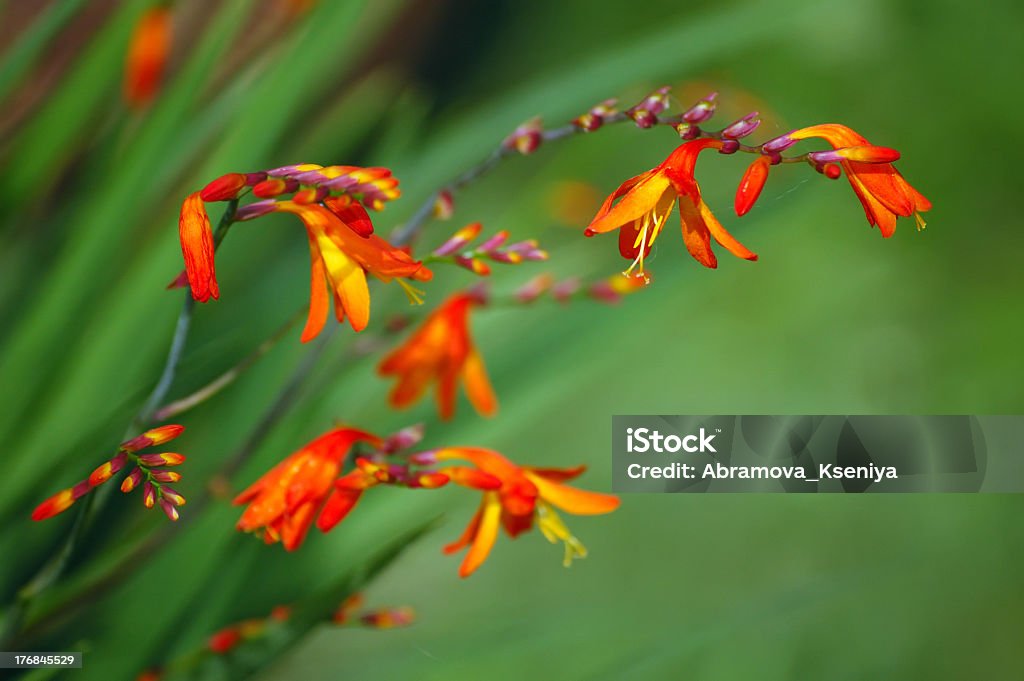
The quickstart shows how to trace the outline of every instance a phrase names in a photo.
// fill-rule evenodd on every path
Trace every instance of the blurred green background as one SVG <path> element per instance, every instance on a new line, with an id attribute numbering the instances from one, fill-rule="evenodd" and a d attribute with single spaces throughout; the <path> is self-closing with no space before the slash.
<path id="1" fill-rule="evenodd" d="M 418 420 L 428 423 L 427 443 L 491 446 L 524 463 L 591 466 L 582 487 L 609 489 L 610 415 L 618 413 L 1022 413 L 1022 282 L 1017 149 L 1021 144 L 1019 71 L 1024 10 L 1007 0 L 966 9 L 953 1 L 752 2 L 324 1 L 288 20 L 279 2 L 177 2 L 170 78 L 151 109 L 129 113 L 118 100 L 125 45 L 145 1 L 0 4 L 0 165 L 0 437 L 5 458 L 0 483 L 0 583 L 6 604 L 69 530 L 71 513 L 37 526 L 28 517 L 38 500 L 84 477 L 115 445 L 162 364 L 182 296 L 162 289 L 181 267 L 175 216 L 182 197 L 218 174 L 307 162 L 390 166 L 405 193 L 374 220 L 381 234 L 408 218 L 430 191 L 485 155 L 517 124 L 537 114 L 556 126 L 610 96 L 630 104 L 658 85 L 673 84 L 681 106 L 718 89 L 722 124 L 757 107 L 766 117 L 757 141 L 802 125 L 839 121 L 904 154 L 898 168 L 936 205 L 922 233 L 905 219 L 889 241 L 868 227 L 846 180 L 831 182 L 801 166 L 774 171 L 757 207 L 741 221 L 731 213 L 732 194 L 748 158 L 703 156 L 697 170 L 707 200 L 724 224 L 762 258 L 754 265 L 720 252 L 717 272 L 697 266 L 670 225 L 649 261 L 655 285 L 612 308 L 588 302 L 481 311 L 472 324 L 502 403 L 497 419 L 481 420 L 461 396 L 457 420 L 439 425 L 429 400 L 404 413 L 389 412 L 371 359 L 350 360 L 351 330 L 337 333 L 295 406 L 232 483 L 240 487 L 339 419 L 384 433 Z M 233 532 L 238 511 L 219 501 L 106 592 L 35 638 L 40 650 L 88 650 L 85 667 L 67 678 L 121 679 L 194 648 L 224 624 L 264 614 L 363 564 L 374 549 L 423 518 L 444 512 L 444 522 L 387 569 L 366 591 L 369 604 L 413 605 L 421 618 L 413 628 L 389 632 L 321 628 L 259 673 L 260 679 L 470 679 L 523 677 L 576 679 L 1013 678 L 1024 674 L 1018 648 L 1024 632 L 1022 497 L 993 495 L 815 496 L 721 495 L 630 496 L 611 517 L 565 518 L 592 555 L 568 571 L 538 532 L 500 542 L 482 570 L 463 582 L 439 545 L 458 536 L 477 502 L 471 493 L 382 491 L 369 496 L 344 525 L 292 555 Z M 671 130 L 619 125 L 512 159 L 457 198 L 454 221 L 429 225 L 421 244 L 431 248 L 467 221 L 541 240 L 553 254 L 548 264 L 495 269 L 493 287 L 508 292 L 539 271 L 596 278 L 621 269 L 613 235 L 585 240 L 578 233 L 594 206 L 564 201 L 566 182 L 586 183 L 598 200 L 624 179 L 659 163 L 677 143 Z M 308 255 L 296 221 L 275 217 L 235 226 L 218 258 L 222 300 L 200 307 L 174 396 L 183 396 L 233 364 L 307 301 Z M 231 388 L 180 420 L 189 430 L 177 444 L 189 457 L 180 491 L 195 498 L 220 461 L 234 453 L 307 351 L 295 332 Z M 66 577 L 71 585 L 166 519 L 117 494 Z M 439 270 L 427 304 L 472 281 L 469 272 Z M 398 287 L 375 289 L 374 321 L 406 308 Z"/>

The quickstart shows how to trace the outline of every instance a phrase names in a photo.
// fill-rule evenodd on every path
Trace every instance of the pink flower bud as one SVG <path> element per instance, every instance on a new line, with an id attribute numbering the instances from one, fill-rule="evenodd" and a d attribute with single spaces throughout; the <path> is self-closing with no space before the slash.
<path id="1" fill-rule="evenodd" d="M 687 123 L 696 124 L 702 123 L 708 120 L 714 115 L 716 104 L 717 92 L 713 92 L 704 99 L 700 101 L 684 113 L 682 117 Z"/>
<path id="2" fill-rule="evenodd" d="M 755 111 L 734 122 L 725 128 L 721 133 L 724 138 L 729 139 L 740 139 L 752 133 L 760 124 L 759 113 Z"/>
<path id="3" fill-rule="evenodd" d="M 162 498 L 158 501 L 161 507 L 170 520 L 175 521 L 179 520 L 179 513 L 177 509 L 173 504 L 169 503 L 167 499 Z"/>
<path id="4" fill-rule="evenodd" d="M 235 221 L 246 221 L 260 217 L 275 211 L 278 203 L 272 199 L 261 201 L 248 204 L 238 209 L 235 216 Z"/>
<path id="5" fill-rule="evenodd" d="M 768 152 L 780 152 L 796 144 L 799 141 L 789 136 L 794 131 L 790 131 L 790 133 L 774 138 L 766 142 L 762 146 L 762 150 Z"/>

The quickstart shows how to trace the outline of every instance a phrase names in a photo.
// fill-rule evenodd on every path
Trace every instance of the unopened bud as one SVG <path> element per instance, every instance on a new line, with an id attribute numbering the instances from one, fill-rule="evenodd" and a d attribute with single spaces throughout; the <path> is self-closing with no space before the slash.
<path id="1" fill-rule="evenodd" d="M 726 127 L 721 133 L 724 138 L 729 139 L 740 139 L 752 133 L 760 124 L 759 113 L 755 111 L 750 113 Z"/>
<path id="2" fill-rule="evenodd" d="M 467 225 L 459 230 L 440 246 L 431 253 L 437 257 L 444 257 L 452 254 L 460 250 L 478 237 L 482 229 L 482 225 L 478 221 Z"/>
<path id="3" fill-rule="evenodd" d="M 145 477 L 142 468 L 136 467 L 125 479 L 122 483 L 120 490 L 125 493 L 129 493 L 141 483 Z"/>
<path id="4" fill-rule="evenodd" d="M 794 139 L 790 136 L 793 131 L 791 132 L 768 141 L 763 144 L 761 148 L 766 152 L 781 152 L 796 144 L 798 140 Z"/>
<path id="5" fill-rule="evenodd" d="M 458 255 L 453 259 L 456 264 L 480 276 L 488 276 L 491 271 L 489 266 L 482 260 L 478 258 L 462 255 Z M 491 258 L 495 257 L 492 253 Z"/>
<path id="6" fill-rule="evenodd" d="M 443 220 L 447 220 L 451 218 L 454 212 L 454 200 L 450 191 L 446 190 L 441 190 L 438 194 L 435 200 L 433 209 L 434 215 L 437 219 Z"/>
<path id="7" fill-rule="evenodd" d="M 177 508 L 166 499 L 162 497 L 159 502 L 162 509 L 171 521 L 176 521 L 180 518 Z"/>
<path id="8" fill-rule="evenodd" d="M 261 201 L 248 204 L 238 209 L 235 215 L 235 221 L 245 221 L 264 216 L 275 211 L 278 203 L 272 199 Z"/>
<path id="9" fill-rule="evenodd" d="M 541 118 L 534 118 L 521 125 L 508 137 L 503 141 L 503 146 L 508 149 L 513 149 L 524 155 L 531 154 L 539 147 L 543 140 Z"/>
<path id="10" fill-rule="evenodd" d="M 713 92 L 704 99 L 700 101 L 684 113 L 682 117 L 686 122 L 694 124 L 702 123 L 708 120 L 714 115 L 716 104 L 717 92 Z"/>
<path id="11" fill-rule="evenodd" d="M 750 165 L 744 174 L 737 189 L 734 205 L 737 216 L 744 216 L 752 207 L 761 193 L 769 173 L 771 162 L 767 156 L 759 156 Z"/>
<path id="12" fill-rule="evenodd" d="M 201 190 L 200 195 L 201 199 L 205 202 L 225 201 L 237 198 L 238 194 L 247 184 L 247 179 L 246 175 L 238 173 L 228 173 L 210 182 Z"/>

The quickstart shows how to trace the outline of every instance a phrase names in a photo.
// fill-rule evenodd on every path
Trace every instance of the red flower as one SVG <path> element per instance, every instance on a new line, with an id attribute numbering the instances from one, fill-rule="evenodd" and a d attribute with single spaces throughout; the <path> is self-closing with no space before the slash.
<path id="1" fill-rule="evenodd" d="M 679 209 L 684 243 L 693 257 L 708 268 L 717 268 L 717 259 L 711 248 L 711 238 L 738 257 L 749 260 L 756 260 L 757 256 L 746 248 L 724 229 L 701 198 L 700 189 L 693 175 L 698 154 L 705 149 L 721 149 L 723 142 L 715 139 L 699 139 L 686 142 L 678 147 L 665 161 L 653 169 L 626 181 L 607 198 L 585 231 L 586 237 L 619 229 L 619 251 L 624 258 L 633 260 L 626 273 L 637 267 L 640 275 L 644 273 L 644 260 L 668 219 L 675 203 Z"/>
<path id="2" fill-rule="evenodd" d="M 390 405 L 403 409 L 419 400 L 430 383 L 436 381 L 436 398 L 441 418 L 447 420 L 454 416 L 457 384 L 462 381 L 470 401 L 480 414 L 490 416 L 497 412 L 497 401 L 482 359 L 469 334 L 469 312 L 473 306 L 481 303 L 481 298 L 470 293 L 459 293 L 450 297 L 426 319 L 407 341 L 384 358 L 378 368 L 380 374 L 399 378 L 389 397 Z"/>
<path id="3" fill-rule="evenodd" d="M 286 550 L 293 551 L 301 545 L 317 514 L 324 506 L 324 502 L 333 489 L 344 459 L 353 445 L 360 441 L 380 445 L 380 439 L 367 432 L 350 428 L 338 428 L 319 437 L 282 461 L 234 499 L 236 505 L 249 504 L 236 525 L 239 530 L 250 532 L 262 530 L 265 543 L 281 542 Z"/>

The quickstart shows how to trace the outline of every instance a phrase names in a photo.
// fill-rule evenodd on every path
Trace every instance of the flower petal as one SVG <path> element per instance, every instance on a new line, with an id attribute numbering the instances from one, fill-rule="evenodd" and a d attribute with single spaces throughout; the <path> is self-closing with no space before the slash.
<path id="1" fill-rule="evenodd" d="M 695 259 L 706 267 L 713 269 L 717 267 L 717 259 L 711 248 L 711 237 L 709 229 L 705 224 L 699 208 L 689 196 L 681 195 L 678 201 L 684 243 L 688 251 Z"/>
<path id="2" fill-rule="evenodd" d="M 536 486 L 539 491 L 541 499 L 569 513 L 580 515 L 604 514 L 614 511 L 620 504 L 619 498 L 613 495 L 582 490 L 550 481 L 529 471 L 524 471 L 527 478 Z"/>
<path id="3" fill-rule="evenodd" d="M 459 569 L 459 576 L 465 578 L 472 574 L 486 559 L 492 549 L 497 537 L 502 507 L 498 501 L 496 493 L 487 491 L 484 496 L 484 500 L 480 519 L 470 548 Z"/>
<path id="4" fill-rule="evenodd" d="M 663 173 L 653 173 L 640 182 L 632 189 L 609 211 L 603 216 L 592 221 L 584 233 L 591 234 L 604 233 L 618 228 L 629 223 L 654 210 L 663 196 L 671 187 L 669 180 Z"/>
<path id="5" fill-rule="evenodd" d="M 311 256 L 311 290 L 309 311 L 306 324 L 300 339 L 303 344 L 319 335 L 327 321 L 330 304 L 330 298 L 327 291 L 327 272 L 316 241 L 313 236 L 309 234 L 309 241 Z"/>
<path id="6" fill-rule="evenodd" d="M 472 349 L 467 356 L 462 367 L 462 379 L 466 389 L 467 395 L 477 412 L 484 416 L 493 416 L 497 411 L 498 406 L 496 396 L 488 377 L 484 363 L 478 351 Z"/>
<path id="7" fill-rule="evenodd" d="M 331 282 L 353 329 L 358 332 L 363 330 L 368 325 L 370 310 L 370 297 L 365 275 L 362 267 L 342 250 L 329 238 L 322 233 L 316 235 L 317 243 Z"/>
<path id="8" fill-rule="evenodd" d="M 720 223 L 710 210 L 706 203 L 701 201 L 699 208 L 701 216 L 705 224 L 716 241 L 736 256 L 747 260 L 754 261 L 758 259 L 757 255 L 750 251 L 733 237 Z"/>

